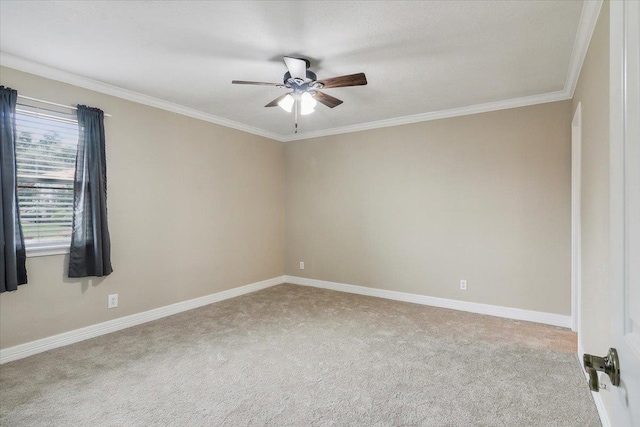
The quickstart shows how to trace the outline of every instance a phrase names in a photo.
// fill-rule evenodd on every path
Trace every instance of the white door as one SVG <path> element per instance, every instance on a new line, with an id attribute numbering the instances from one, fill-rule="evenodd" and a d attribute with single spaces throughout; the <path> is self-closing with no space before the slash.
<path id="1" fill-rule="evenodd" d="M 612 344 L 617 350 L 620 362 L 621 381 L 619 387 L 611 387 L 611 403 L 608 414 L 613 427 L 640 426 L 640 71 L 640 1 L 612 1 L 610 5 L 611 103 L 611 248 L 612 281 L 611 285 L 612 311 Z"/>

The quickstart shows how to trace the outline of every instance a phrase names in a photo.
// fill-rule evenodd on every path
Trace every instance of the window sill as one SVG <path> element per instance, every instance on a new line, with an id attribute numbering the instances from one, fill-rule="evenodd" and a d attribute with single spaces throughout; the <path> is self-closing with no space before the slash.
<path id="1" fill-rule="evenodd" d="M 26 249 L 26 255 L 28 258 L 33 257 L 37 257 L 57 255 L 63 255 L 69 253 L 70 250 L 69 245 L 55 245 L 57 246 L 35 247 Z"/>

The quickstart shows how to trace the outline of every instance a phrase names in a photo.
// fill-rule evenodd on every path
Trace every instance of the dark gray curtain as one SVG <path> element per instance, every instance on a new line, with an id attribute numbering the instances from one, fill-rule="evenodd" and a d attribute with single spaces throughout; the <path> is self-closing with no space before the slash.
<path id="1" fill-rule="evenodd" d="M 0 219 L 1 223 L 0 234 L 1 247 L 0 260 L 0 293 L 8 291 L 15 291 L 19 285 L 27 283 L 27 277 L 25 263 L 26 257 L 23 234 L 20 222 L 17 192 L 16 159 L 16 137 L 15 112 L 18 92 L 0 85 L 0 174 L 1 184 L 0 207 Z"/>
<path id="2" fill-rule="evenodd" d="M 79 136 L 74 183 L 74 204 L 72 236 L 68 277 L 107 276 L 112 272 L 110 256 L 110 239 L 107 221 L 107 188 L 104 119 L 104 112 L 98 109 L 79 105 L 77 111 L 79 130 Z"/>

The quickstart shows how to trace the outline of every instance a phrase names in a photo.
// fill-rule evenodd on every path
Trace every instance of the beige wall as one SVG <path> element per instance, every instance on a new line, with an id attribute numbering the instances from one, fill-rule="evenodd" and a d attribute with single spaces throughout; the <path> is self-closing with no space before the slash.
<path id="1" fill-rule="evenodd" d="M 71 280 L 65 277 L 66 256 L 37 257 L 28 259 L 29 284 L 0 297 L 0 336 L 2 348 L 285 274 L 454 299 L 569 315 L 570 311 L 570 145 L 571 101 L 567 101 L 282 144 L 271 140 L 12 70 L 1 68 L 1 83 L 28 95 L 66 104 L 83 103 L 99 107 L 114 115 L 106 120 L 109 185 L 109 215 L 113 245 L 114 274 L 104 279 Z M 106 295 L 119 293 L 120 308 L 106 310 Z M 458 280 L 468 279 L 469 291 L 459 291 Z M 306 270 L 298 270 L 299 261 L 306 262 Z"/>
<path id="2" fill-rule="evenodd" d="M 284 145 L 279 142 L 9 69 L 1 68 L 0 83 L 16 89 L 22 94 L 65 104 L 83 103 L 100 108 L 114 116 L 106 119 L 108 174 L 108 202 L 114 273 L 105 279 L 66 279 L 66 255 L 30 258 L 27 262 L 29 283 L 13 293 L 5 293 L 0 296 L 0 345 L 4 348 L 85 326 L 282 275 L 284 271 Z M 107 310 L 107 294 L 119 293 L 119 308 Z"/>
<path id="3" fill-rule="evenodd" d="M 582 169 L 581 173 L 582 185 L 581 195 L 582 201 L 581 211 L 582 231 L 582 271 L 580 340 L 585 352 L 598 355 L 605 354 L 611 343 L 609 336 L 610 322 L 610 301 L 609 297 L 610 269 L 609 198 L 610 194 L 609 165 L 610 117 L 609 102 L 610 90 L 609 67 L 609 2 L 604 2 L 597 23 L 579 79 L 573 102 L 574 111 L 581 102 L 582 116 Z M 601 393 L 604 399 L 608 399 L 608 393 Z"/>
<path id="4" fill-rule="evenodd" d="M 291 275 L 440 297 L 568 315 L 570 310 L 570 163 L 571 101 L 559 102 L 288 143 L 286 147 L 286 274 Z M 459 290 L 459 279 L 468 279 L 468 291 Z M 305 270 L 299 270 L 299 261 L 305 261 Z"/>

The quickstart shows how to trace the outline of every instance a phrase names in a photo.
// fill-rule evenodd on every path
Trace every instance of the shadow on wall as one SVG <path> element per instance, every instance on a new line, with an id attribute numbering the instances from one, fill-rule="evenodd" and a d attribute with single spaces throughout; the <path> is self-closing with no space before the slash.
<path id="1" fill-rule="evenodd" d="M 100 285 L 108 277 L 96 277 L 72 278 L 68 277 L 68 272 L 70 256 L 69 254 L 65 254 L 62 272 L 62 277 L 61 281 L 66 284 L 80 284 L 82 294 L 85 294 L 89 287 L 89 286 L 96 287 Z"/>

